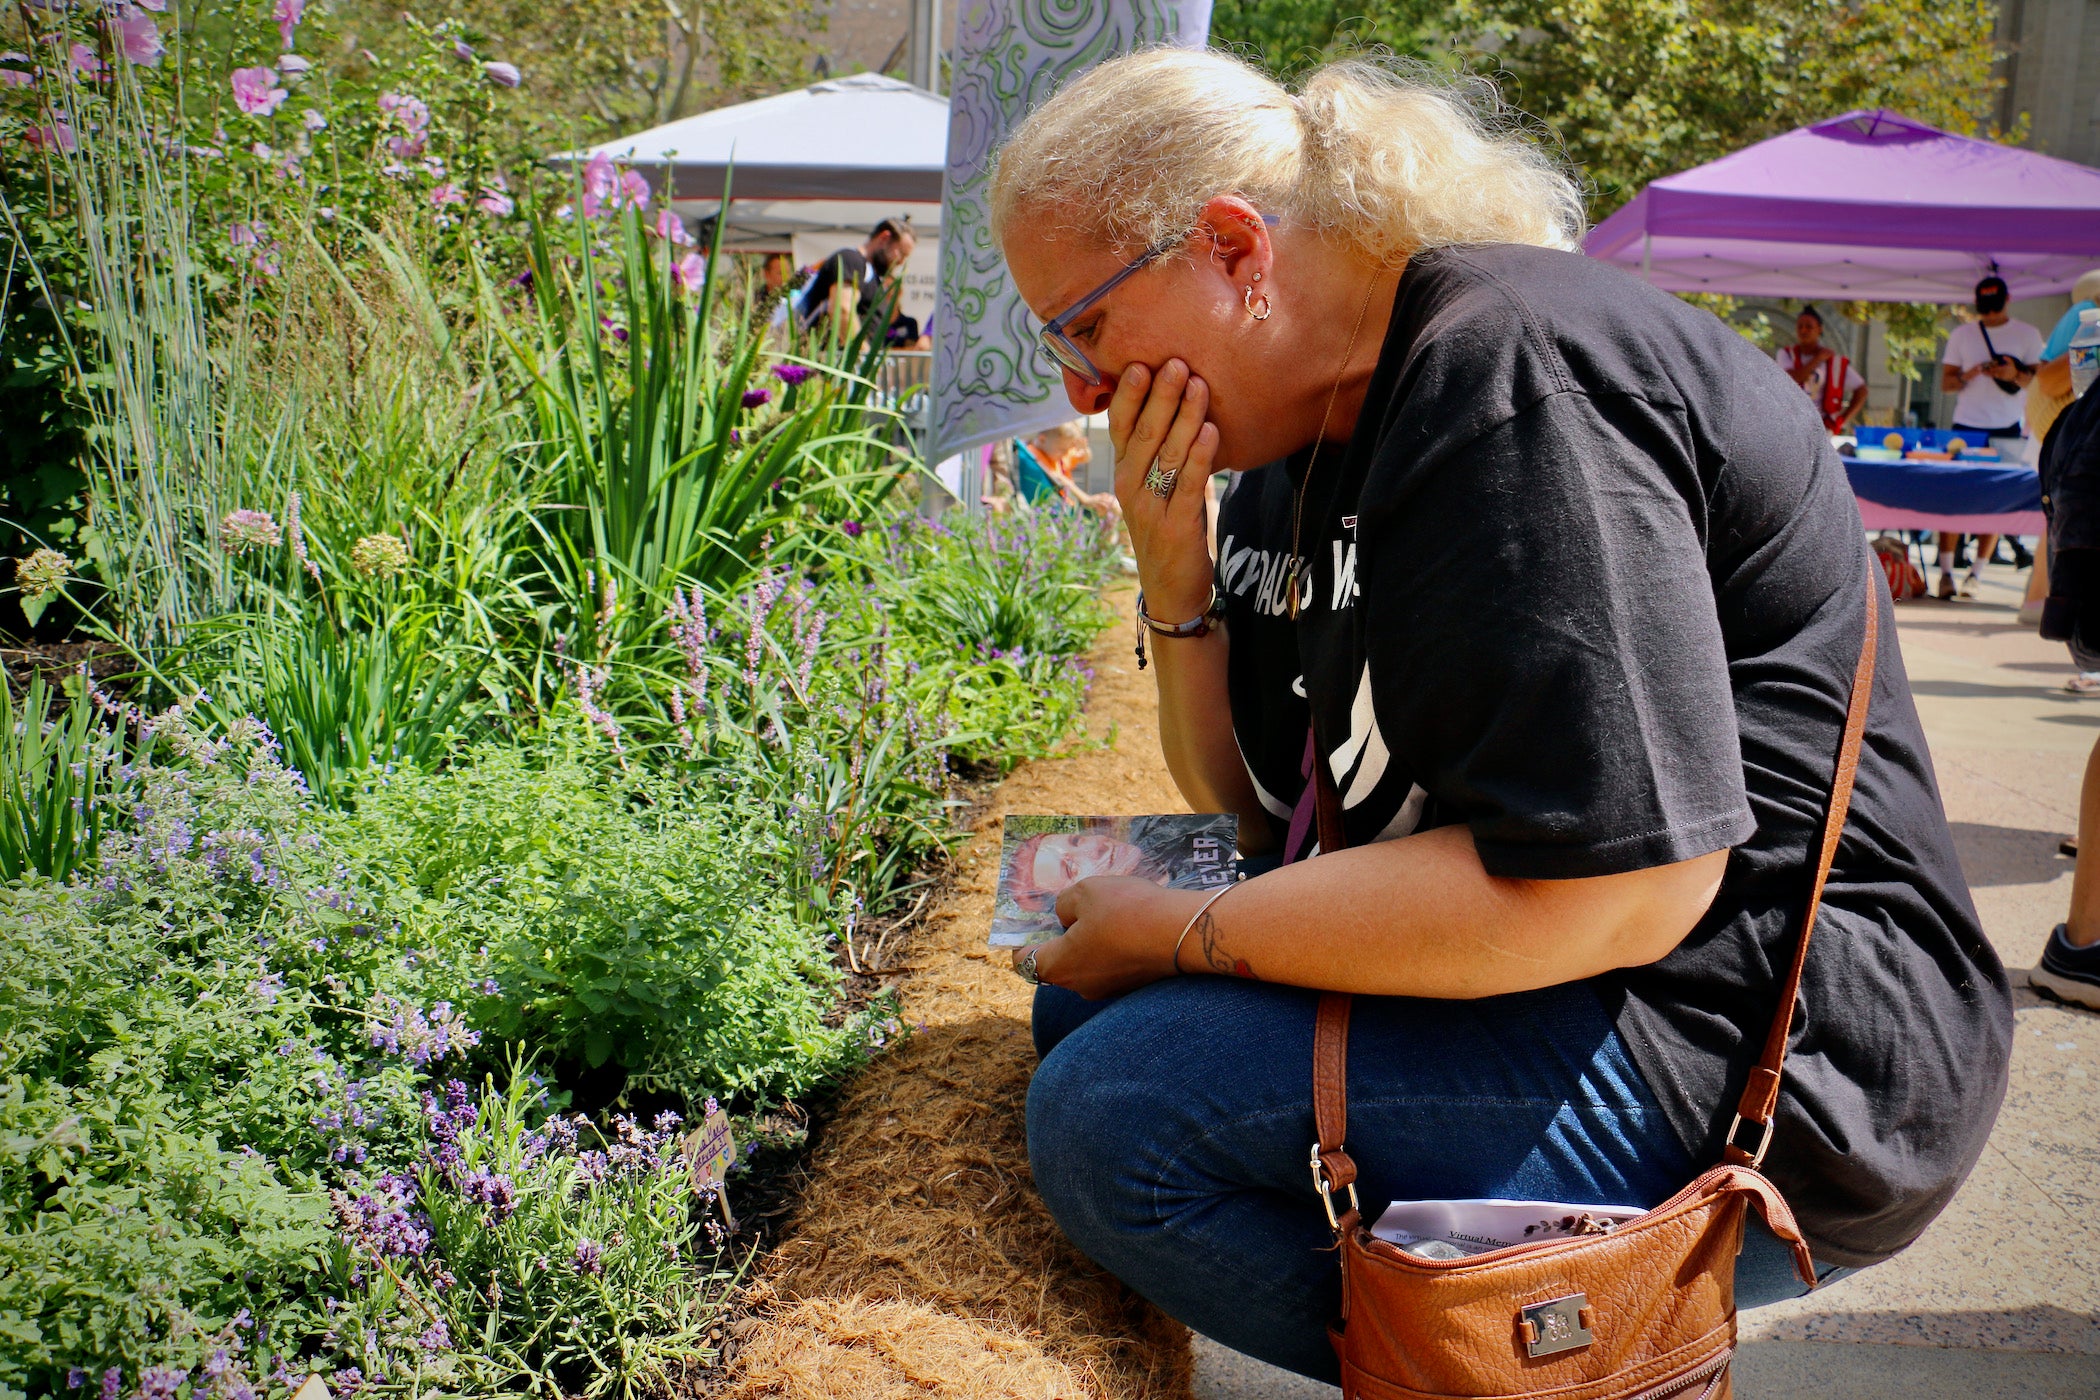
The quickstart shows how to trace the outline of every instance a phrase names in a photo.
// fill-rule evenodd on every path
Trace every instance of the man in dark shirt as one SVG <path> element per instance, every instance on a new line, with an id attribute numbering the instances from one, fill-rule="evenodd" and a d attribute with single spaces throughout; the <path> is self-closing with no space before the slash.
<path id="1" fill-rule="evenodd" d="M 900 271 L 915 250 L 915 236 L 908 219 L 885 219 L 876 225 L 867 240 L 857 248 L 847 247 L 836 250 L 821 265 L 804 292 L 796 313 L 803 330 L 836 325 L 839 340 L 851 339 L 861 321 L 874 314 L 889 292 L 885 284 L 894 271 Z"/>

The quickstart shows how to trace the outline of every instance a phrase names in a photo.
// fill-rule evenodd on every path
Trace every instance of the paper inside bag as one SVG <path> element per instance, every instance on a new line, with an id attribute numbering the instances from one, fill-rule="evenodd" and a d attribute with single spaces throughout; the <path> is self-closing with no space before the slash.
<path id="1" fill-rule="evenodd" d="M 1643 1207 L 1494 1199 L 1393 1201 L 1372 1227 L 1372 1235 L 1404 1247 L 1427 1241 L 1440 1241 L 1465 1254 L 1477 1254 L 1518 1244 L 1607 1232 L 1646 1213 Z M 1436 1250 L 1429 1257 L 1449 1257 Z"/>

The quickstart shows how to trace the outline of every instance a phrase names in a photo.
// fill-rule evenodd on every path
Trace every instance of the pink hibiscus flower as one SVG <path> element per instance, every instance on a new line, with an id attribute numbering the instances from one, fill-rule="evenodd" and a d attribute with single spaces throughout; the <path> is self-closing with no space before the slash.
<path id="1" fill-rule="evenodd" d="M 290 96 L 286 89 L 274 86 L 278 75 L 274 70 L 264 65 L 235 70 L 231 75 L 230 81 L 237 106 L 246 114 L 266 116 L 274 112 Z"/>
<path id="2" fill-rule="evenodd" d="M 294 33 L 303 16 L 306 0 L 276 0 L 273 12 L 281 37 L 281 48 L 288 51 L 294 46 Z"/>
<path id="3" fill-rule="evenodd" d="M 678 246 L 690 245 L 693 241 L 687 231 L 681 218 L 671 209 L 667 207 L 659 211 L 654 228 L 655 234 Z"/>
<path id="4" fill-rule="evenodd" d="M 606 197 L 612 193 L 615 183 L 614 165 L 610 156 L 600 151 L 588 160 L 582 172 L 583 195 L 582 208 L 585 217 L 595 219 L 603 210 Z"/>
<path id="5" fill-rule="evenodd" d="M 157 65 L 165 49 L 164 39 L 158 25 L 151 17 L 135 8 L 127 6 L 114 21 L 114 32 L 124 57 L 130 63 L 149 66 Z"/>
<path id="6" fill-rule="evenodd" d="M 77 144 L 75 134 L 70 125 L 61 119 L 50 125 L 34 126 L 25 131 L 25 138 L 32 148 L 40 150 L 52 150 L 73 151 Z"/>

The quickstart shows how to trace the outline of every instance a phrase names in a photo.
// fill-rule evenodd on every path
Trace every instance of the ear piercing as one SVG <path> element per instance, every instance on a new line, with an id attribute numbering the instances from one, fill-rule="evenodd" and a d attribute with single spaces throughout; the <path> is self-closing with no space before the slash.
<path id="1" fill-rule="evenodd" d="M 1269 318 L 1272 310 L 1270 299 L 1265 293 L 1260 296 L 1258 309 L 1256 304 L 1257 300 L 1253 286 L 1249 285 L 1244 291 L 1243 300 L 1249 315 L 1257 321 L 1264 321 Z M 1255 274 L 1258 282 L 1260 274 Z"/>

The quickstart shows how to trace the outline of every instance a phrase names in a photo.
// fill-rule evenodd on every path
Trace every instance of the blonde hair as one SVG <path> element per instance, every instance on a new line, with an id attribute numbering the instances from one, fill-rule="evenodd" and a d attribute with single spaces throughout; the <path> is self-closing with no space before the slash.
<path id="1" fill-rule="evenodd" d="M 1001 149 L 989 200 L 994 237 L 1023 216 L 1052 234 L 1096 239 L 1127 255 L 1194 231 L 1203 205 L 1220 194 L 1239 194 L 1266 215 L 1346 241 L 1375 263 L 1397 266 L 1420 250 L 1460 243 L 1505 242 L 1574 249 L 1585 227 L 1580 191 L 1554 158 L 1516 130 L 1491 81 L 1445 81 L 1386 62 L 1350 58 L 1315 69 L 1295 94 L 1244 62 L 1220 53 L 1160 48 L 1111 59 L 1055 94 L 1020 125 Z"/>
<path id="2" fill-rule="evenodd" d="M 2092 269 L 2081 275 L 2074 284 L 2072 295 L 2073 301 L 2092 300 L 2100 303 L 2100 269 Z"/>

